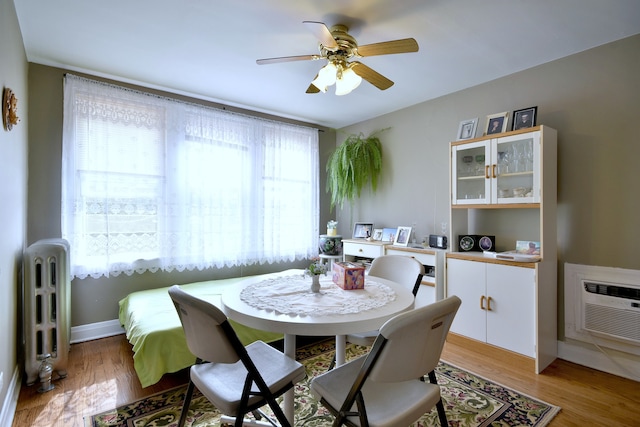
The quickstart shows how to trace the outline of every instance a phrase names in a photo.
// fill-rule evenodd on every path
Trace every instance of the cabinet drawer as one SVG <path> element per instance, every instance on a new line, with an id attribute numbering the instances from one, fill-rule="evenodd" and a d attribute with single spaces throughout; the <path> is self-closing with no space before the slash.
<path id="1" fill-rule="evenodd" d="M 416 259 L 422 264 L 428 266 L 436 266 L 436 259 L 435 255 L 417 252 L 410 252 L 399 250 L 391 249 L 387 249 L 386 252 L 387 255 L 398 255 L 409 256 Z"/>
<path id="2" fill-rule="evenodd" d="M 373 245 L 364 243 L 344 242 L 343 240 L 343 251 L 345 255 L 370 258 L 375 258 L 382 255 L 383 246 L 379 245 Z"/>

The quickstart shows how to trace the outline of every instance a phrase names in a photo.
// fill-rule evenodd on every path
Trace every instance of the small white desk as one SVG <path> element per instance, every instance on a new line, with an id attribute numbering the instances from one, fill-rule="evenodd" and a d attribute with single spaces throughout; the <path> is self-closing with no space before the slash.
<path id="1" fill-rule="evenodd" d="M 410 290 L 397 283 L 377 277 L 367 277 L 365 281 L 365 290 L 352 290 L 342 291 L 332 282 L 329 276 L 321 276 L 321 285 L 323 289 L 334 287 L 341 291 L 348 305 L 348 298 L 356 298 L 356 294 L 367 292 L 367 280 L 387 286 L 395 293 L 395 298 L 380 307 L 355 313 L 339 314 L 303 315 L 283 314 L 277 311 L 257 308 L 243 301 L 241 295 L 244 289 L 250 286 L 260 286 L 261 278 L 247 280 L 226 290 L 222 297 L 222 309 L 228 317 L 237 322 L 250 327 L 266 331 L 284 333 L 284 353 L 295 359 L 295 335 L 319 336 L 336 335 L 336 365 L 344 364 L 345 358 L 345 334 L 377 330 L 389 319 L 400 313 L 413 308 L 414 297 Z M 284 411 L 293 426 L 293 389 L 285 394 L 284 403 Z M 308 301 L 317 305 L 320 311 L 326 310 L 322 303 L 330 298 L 323 299 L 322 288 L 319 294 L 308 293 Z M 307 279 L 310 287 L 311 280 Z"/>

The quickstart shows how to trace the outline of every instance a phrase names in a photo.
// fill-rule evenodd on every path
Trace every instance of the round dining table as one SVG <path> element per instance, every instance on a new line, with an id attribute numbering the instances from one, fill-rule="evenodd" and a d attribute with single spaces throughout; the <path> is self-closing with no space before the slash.
<path id="1" fill-rule="evenodd" d="M 315 293 L 311 291 L 311 279 L 300 274 L 292 274 L 265 278 L 251 278 L 227 289 L 222 295 L 222 309 L 229 318 L 239 323 L 256 329 L 284 334 L 284 353 L 295 359 L 296 350 L 295 335 L 314 336 L 336 336 L 336 366 L 345 363 L 346 334 L 377 330 L 388 320 L 400 313 L 412 309 L 414 305 L 414 297 L 410 289 L 390 280 L 372 276 L 365 276 L 364 289 L 345 290 L 337 286 L 329 276 L 320 276 L 321 292 Z M 284 411 L 293 426 L 294 414 L 294 400 L 293 389 L 284 395 Z"/>

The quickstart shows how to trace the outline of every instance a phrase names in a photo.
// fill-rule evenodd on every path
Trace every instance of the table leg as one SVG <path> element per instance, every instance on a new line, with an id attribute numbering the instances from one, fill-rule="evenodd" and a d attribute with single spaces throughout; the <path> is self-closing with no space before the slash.
<path id="1" fill-rule="evenodd" d="M 345 363 L 346 347 L 346 335 L 336 335 L 336 344 L 335 349 L 336 367 L 343 365 Z"/>
<path id="2" fill-rule="evenodd" d="M 292 388 L 284 394 L 283 400 L 284 404 L 284 408 L 283 410 L 287 418 L 292 426 L 294 425 L 294 389 Z M 284 334 L 284 353 L 295 360 L 296 356 L 296 335 L 288 334 Z"/>

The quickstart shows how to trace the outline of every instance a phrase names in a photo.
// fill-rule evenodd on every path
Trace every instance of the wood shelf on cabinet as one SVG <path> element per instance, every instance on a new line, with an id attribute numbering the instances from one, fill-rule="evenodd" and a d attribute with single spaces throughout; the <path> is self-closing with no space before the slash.
<path id="1" fill-rule="evenodd" d="M 540 203 L 519 203 L 517 204 L 500 205 L 498 204 L 468 204 L 452 205 L 451 208 L 463 210 L 468 209 L 540 209 L 541 206 Z"/>

